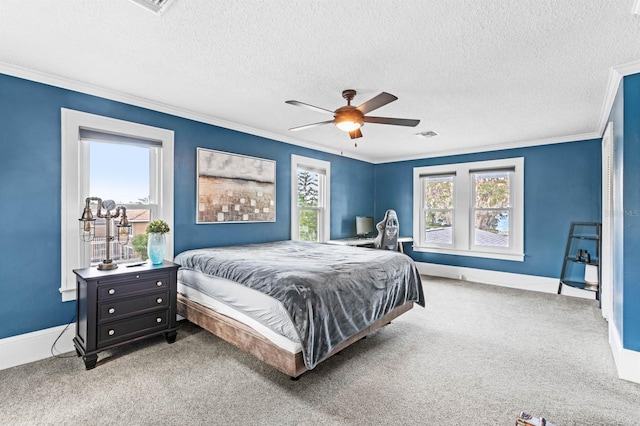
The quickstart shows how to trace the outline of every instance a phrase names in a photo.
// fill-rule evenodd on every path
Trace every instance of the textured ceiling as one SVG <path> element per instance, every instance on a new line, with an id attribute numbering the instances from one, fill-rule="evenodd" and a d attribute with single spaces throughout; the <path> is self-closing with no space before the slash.
<path id="1" fill-rule="evenodd" d="M 635 1 L 575 0 L 500 1 L 496 0 L 329 1 L 247 0 L 173 0 L 159 16 L 128 0 L 0 0 L 0 72 L 31 76 L 148 107 L 285 141 L 376 162 L 598 137 L 605 112 L 612 68 L 640 60 L 640 16 L 631 13 Z M 345 104 L 340 91 L 349 88 L 357 90 L 355 106 L 385 90 L 400 98 L 370 115 L 421 119 L 417 128 L 366 124 L 356 149 L 347 135 L 331 125 L 291 133 L 288 128 L 332 118 L 317 112 L 285 104 L 290 98 L 331 110 Z M 416 138 L 415 133 L 433 130 L 440 134 L 430 139 Z"/>

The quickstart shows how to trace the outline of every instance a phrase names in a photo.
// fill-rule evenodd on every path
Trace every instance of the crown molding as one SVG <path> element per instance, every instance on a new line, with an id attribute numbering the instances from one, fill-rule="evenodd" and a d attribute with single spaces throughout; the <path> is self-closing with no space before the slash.
<path id="1" fill-rule="evenodd" d="M 603 135 L 611 111 L 613 106 L 622 77 L 622 75 L 614 68 L 610 68 L 609 77 L 600 115 L 600 119 L 598 125 L 598 134 Z"/>
<path id="2" fill-rule="evenodd" d="M 425 153 L 417 155 L 392 158 L 374 162 L 374 164 L 381 164 L 394 162 L 407 161 L 431 158 L 436 158 L 459 155 L 486 152 L 529 147 L 543 145 L 547 145 L 571 142 L 583 141 L 601 138 L 601 134 L 595 132 L 587 133 L 542 139 L 511 142 L 499 144 L 488 145 L 481 147 L 474 147 L 454 149 L 439 151 L 431 153 Z"/>
<path id="3" fill-rule="evenodd" d="M 32 81 L 57 87 L 107 99 L 151 110 L 216 126 L 301 147 L 372 163 L 372 158 L 362 156 L 349 152 L 330 148 L 298 139 L 284 136 L 260 129 L 225 120 L 166 104 L 93 85 L 79 82 L 75 80 L 0 62 L 0 73 Z"/>
<path id="4" fill-rule="evenodd" d="M 634 61 L 614 67 L 612 68 L 622 76 L 625 76 L 633 74 L 640 73 L 640 60 L 636 60 L 638 61 Z"/>
<path id="5" fill-rule="evenodd" d="M 291 137 L 287 137 L 267 131 L 166 104 L 93 85 L 88 84 L 55 75 L 0 62 L 0 73 L 99 97 L 216 126 L 330 154 L 336 155 L 376 164 L 415 160 L 526 147 L 595 139 L 601 138 L 604 132 L 615 97 L 622 77 L 640 72 L 640 61 L 636 61 L 611 68 L 598 126 L 595 132 L 534 140 L 528 140 L 489 145 L 481 147 L 460 148 L 420 154 L 380 159 L 375 157 L 360 155 L 352 152 L 335 149 Z M 640 11 L 640 0 L 636 1 Z"/>
<path id="6" fill-rule="evenodd" d="M 610 70 L 606 93 L 603 103 L 598 129 L 598 137 L 602 137 L 604 133 L 621 81 L 624 76 L 640 73 L 640 60 L 613 67 Z M 640 0 L 636 0 L 636 5 L 640 9 Z"/>

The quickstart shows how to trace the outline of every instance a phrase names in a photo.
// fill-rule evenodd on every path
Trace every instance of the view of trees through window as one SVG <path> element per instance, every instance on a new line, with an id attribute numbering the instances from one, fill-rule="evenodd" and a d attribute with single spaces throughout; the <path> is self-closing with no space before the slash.
<path id="1" fill-rule="evenodd" d="M 453 235 L 452 231 L 454 208 L 453 198 L 454 194 L 454 175 L 447 175 L 445 176 L 432 176 L 424 178 L 425 208 L 425 242 L 432 243 L 451 244 L 453 241 Z"/>
<path id="2" fill-rule="evenodd" d="M 508 171 L 501 171 L 497 172 L 474 173 L 474 198 L 475 245 L 509 246 L 509 223 L 511 203 L 510 179 L 510 175 Z M 493 236 L 485 233 L 495 234 Z"/>
<path id="3" fill-rule="evenodd" d="M 473 237 L 474 244 L 478 246 L 492 246 L 509 247 L 509 239 L 511 204 L 510 171 L 488 171 L 473 173 L 472 188 L 473 199 L 472 206 L 474 232 Z M 443 175 L 423 177 L 425 225 L 425 243 L 453 244 L 454 213 L 455 209 L 454 196 L 454 189 L 455 175 Z"/>
<path id="4" fill-rule="evenodd" d="M 318 241 L 318 237 L 320 213 L 320 190 L 319 183 L 320 177 L 317 173 L 307 170 L 298 168 L 297 171 L 297 199 L 299 215 L 299 239 L 303 241 Z"/>

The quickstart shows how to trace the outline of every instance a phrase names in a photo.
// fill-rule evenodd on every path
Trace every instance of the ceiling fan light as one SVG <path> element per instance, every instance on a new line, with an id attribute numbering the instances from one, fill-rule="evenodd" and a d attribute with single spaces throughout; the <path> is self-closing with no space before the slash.
<path id="1" fill-rule="evenodd" d="M 343 121 L 338 121 L 335 123 L 338 128 L 343 131 L 347 132 L 351 132 L 360 128 L 362 124 L 356 121 L 345 120 L 341 120 Z"/>
<path id="2" fill-rule="evenodd" d="M 336 110 L 336 114 L 334 122 L 337 127 L 341 130 L 346 132 L 350 132 L 354 131 L 358 129 L 363 125 L 364 119 L 364 115 L 359 111 L 353 107 L 347 106 Z"/>

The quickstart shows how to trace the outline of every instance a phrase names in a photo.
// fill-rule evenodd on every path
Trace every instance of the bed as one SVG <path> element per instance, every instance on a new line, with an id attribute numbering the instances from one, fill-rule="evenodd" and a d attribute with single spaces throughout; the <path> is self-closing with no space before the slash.
<path id="1" fill-rule="evenodd" d="M 296 378 L 329 357 L 412 308 L 414 304 L 425 306 L 422 284 L 415 263 L 406 255 L 392 251 L 294 241 L 281 241 L 270 243 L 188 250 L 180 254 L 173 260 L 181 266 L 178 272 L 178 314 L 290 376 Z"/>

